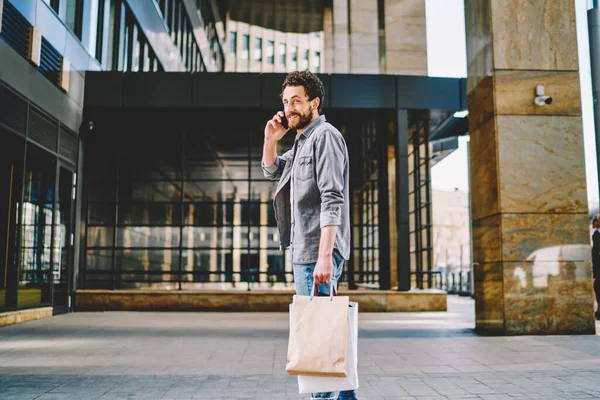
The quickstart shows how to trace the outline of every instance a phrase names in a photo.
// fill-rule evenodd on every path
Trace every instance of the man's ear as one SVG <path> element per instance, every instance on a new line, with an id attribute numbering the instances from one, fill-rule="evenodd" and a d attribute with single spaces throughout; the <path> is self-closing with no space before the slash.
<path id="1" fill-rule="evenodd" d="M 311 101 L 313 108 L 313 109 L 318 110 L 320 106 L 320 98 L 316 97 Z"/>

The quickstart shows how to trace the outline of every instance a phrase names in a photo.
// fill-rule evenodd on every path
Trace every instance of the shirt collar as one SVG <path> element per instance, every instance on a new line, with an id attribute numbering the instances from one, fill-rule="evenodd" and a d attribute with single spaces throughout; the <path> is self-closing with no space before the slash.
<path id="1" fill-rule="evenodd" d="M 296 140 L 298 140 L 300 136 L 304 136 L 305 138 L 309 138 L 311 134 L 312 134 L 316 127 L 325 122 L 326 122 L 326 118 L 325 115 L 321 115 L 316 119 L 303 131 L 302 135 L 297 135 Z"/>

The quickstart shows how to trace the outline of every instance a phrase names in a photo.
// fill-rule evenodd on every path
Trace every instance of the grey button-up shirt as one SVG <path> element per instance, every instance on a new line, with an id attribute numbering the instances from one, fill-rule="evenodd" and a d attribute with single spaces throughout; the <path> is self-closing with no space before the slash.
<path id="1" fill-rule="evenodd" d="M 300 135 L 296 136 L 293 148 L 277 158 L 275 164 L 268 166 L 262 165 L 266 179 L 279 180 L 275 194 L 274 205 L 280 240 L 280 249 L 291 247 L 292 263 L 315 263 L 318 259 L 321 228 L 337 224 L 338 229 L 334 245 L 345 259 L 349 259 L 350 252 L 349 179 L 348 152 L 344 138 L 338 130 L 326 121 L 325 116 L 321 115 Z M 294 175 L 292 180 L 292 161 Z"/>

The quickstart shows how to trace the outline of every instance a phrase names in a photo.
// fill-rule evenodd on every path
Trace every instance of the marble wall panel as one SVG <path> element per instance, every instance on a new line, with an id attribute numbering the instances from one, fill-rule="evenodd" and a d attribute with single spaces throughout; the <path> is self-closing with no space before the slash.
<path id="1" fill-rule="evenodd" d="M 496 114 L 529 115 L 558 115 L 581 116 L 581 103 L 579 73 L 567 71 L 509 71 L 497 70 L 494 75 Z M 536 85 L 542 85 L 545 89 L 545 94 L 553 98 L 552 104 L 538 107 L 534 102 Z"/>
<path id="2" fill-rule="evenodd" d="M 409 51 L 386 51 L 386 73 L 389 74 L 406 75 L 427 76 L 428 71 L 427 66 L 427 56 L 426 49 L 424 53 L 416 51 L 413 52 Z"/>
<path id="3" fill-rule="evenodd" d="M 386 294 L 386 312 L 413 312 L 436 311 L 447 311 L 447 293 L 442 291 L 437 291 L 437 293 L 430 293 L 426 290 L 424 291 L 405 292 L 389 291 Z M 357 299 L 355 300 L 361 304 L 362 299 L 358 296 L 362 293 L 359 291 L 355 291 L 350 297 L 351 300 Z"/>
<path id="4" fill-rule="evenodd" d="M 497 116 L 497 121 L 500 209 L 502 213 L 535 212 L 586 213 L 588 209 L 586 188 L 582 125 L 581 117 L 541 116 Z"/>
<path id="5" fill-rule="evenodd" d="M 427 40 L 425 6 L 425 0 L 385 0 L 384 4 L 385 16 L 385 40 L 386 74 L 427 75 Z"/>
<path id="6" fill-rule="evenodd" d="M 356 56 L 370 57 L 375 53 L 378 59 L 379 55 L 378 46 L 378 36 L 374 34 L 366 33 L 358 33 L 354 32 L 350 34 L 350 49 L 352 53 L 358 55 Z M 363 47 L 362 51 L 367 51 L 367 54 L 363 53 L 359 50 L 355 50 L 354 47 Z"/>
<path id="7" fill-rule="evenodd" d="M 350 14 L 350 29 L 351 33 L 357 33 L 368 34 L 378 36 L 378 24 L 377 11 L 356 11 L 352 10 Z"/>
<path id="8" fill-rule="evenodd" d="M 498 214 L 472 221 L 472 234 L 473 256 L 473 261 L 479 263 L 501 262 L 503 246 L 501 232 L 501 216 Z"/>
<path id="9" fill-rule="evenodd" d="M 587 213 L 575 214 L 552 214 L 548 213 L 530 214 L 521 213 L 517 214 L 509 214 L 503 213 L 501 219 L 503 261 L 525 261 L 534 259 L 548 261 L 568 260 L 573 261 L 589 261 L 591 256 L 589 234 L 587 227 L 589 218 Z"/>
<path id="10" fill-rule="evenodd" d="M 479 85 L 480 81 L 485 77 L 491 77 L 493 66 L 492 50 L 491 27 L 491 15 L 490 0 L 464 0 L 467 53 L 467 93 L 471 93 L 472 90 Z"/>
<path id="11" fill-rule="evenodd" d="M 495 120 L 493 117 L 476 130 L 471 131 L 470 135 L 471 193 L 472 220 L 477 220 L 499 213 L 498 188 L 498 170 L 497 165 Z"/>
<path id="12" fill-rule="evenodd" d="M 324 34 L 323 32 L 324 39 L 323 37 L 324 42 L 323 61 L 321 70 L 325 73 L 334 73 L 334 65 L 333 61 L 334 57 L 334 44 L 333 21 L 333 9 L 330 7 L 325 7 L 323 10 L 323 26 Z M 275 63 L 278 65 L 280 63 Z"/>
<path id="13" fill-rule="evenodd" d="M 333 0 L 333 41 L 334 45 L 332 58 L 333 68 L 330 72 L 335 73 L 349 73 L 349 45 L 348 22 L 348 0 Z"/>
<path id="14" fill-rule="evenodd" d="M 490 332 L 497 331 L 503 331 L 504 327 L 504 296 L 502 263 L 476 263 L 474 266 L 474 282 L 476 317 L 476 329 Z"/>
<path id="15" fill-rule="evenodd" d="M 560 275 L 564 279 L 554 279 L 548 289 L 548 321 L 547 334 L 595 334 L 595 320 L 592 313 L 594 306 L 594 295 L 592 287 L 592 271 L 591 261 L 584 262 L 564 262 L 560 264 Z"/>
<path id="16" fill-rule="evenodd" d="M 594 302 L 591 287 L 591 265 L 589 261 L 540 261 L 536 260 L 527 262 L 510 262 L 504 263 L 504 293 L 506 334 L 522 335 L 526 334 L 577 333 L 589 333 L 594 324 L 593 308 Z"/>
<path id="17" fill-rule="evenodd" d="M 469 112 L 469 132 L 472 132 L 478 129 L 482 125 L 492 119 L 495 114 L 494 83 L 493 78 L 490 76 L 480 80 L 477 86 L 470 91 L 467 96 L 467 105 Z"/>
<path id="18" fill-rule="evenodd" d="M 575 2 L 571 0 L 491 0 L 491 11 L 493 35 L 493 60 L 495 69 L 524 70 L 551 70 L 578 71 L 577 37 L 575 15 Z"/>
<path id="19" fill-rule="evenodd" d="M 379 53 L 377 45 L 369 43 L 373 38 L 360 34 L 355 34 L 351 34 L 350 55 L 350 63 L 351 73 L 358 74 L 358 73 L 373 74 L 379 74 Z M 374 37 L 375 43 L 378 37 Z"/>
<path id="20" fill-rule="evenodd" d="M 349 8 L 351 11 L 351 13 L 365 11 L 377 12 L 378 0 L 349 0 Z"/>

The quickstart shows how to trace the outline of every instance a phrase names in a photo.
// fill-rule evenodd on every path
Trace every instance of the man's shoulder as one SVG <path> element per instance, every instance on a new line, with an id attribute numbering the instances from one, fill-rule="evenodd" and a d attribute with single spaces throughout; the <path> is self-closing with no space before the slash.
<path id="1" fill-rule="evenodd" d="M 339 130 L 329 122 L 326 121 L 324 122 L 318 126 L 314 133 L 315 139 L 322 137 L 322 136 L 331 135 L 342 138 L 343 140 L 343 136 Z"/>

